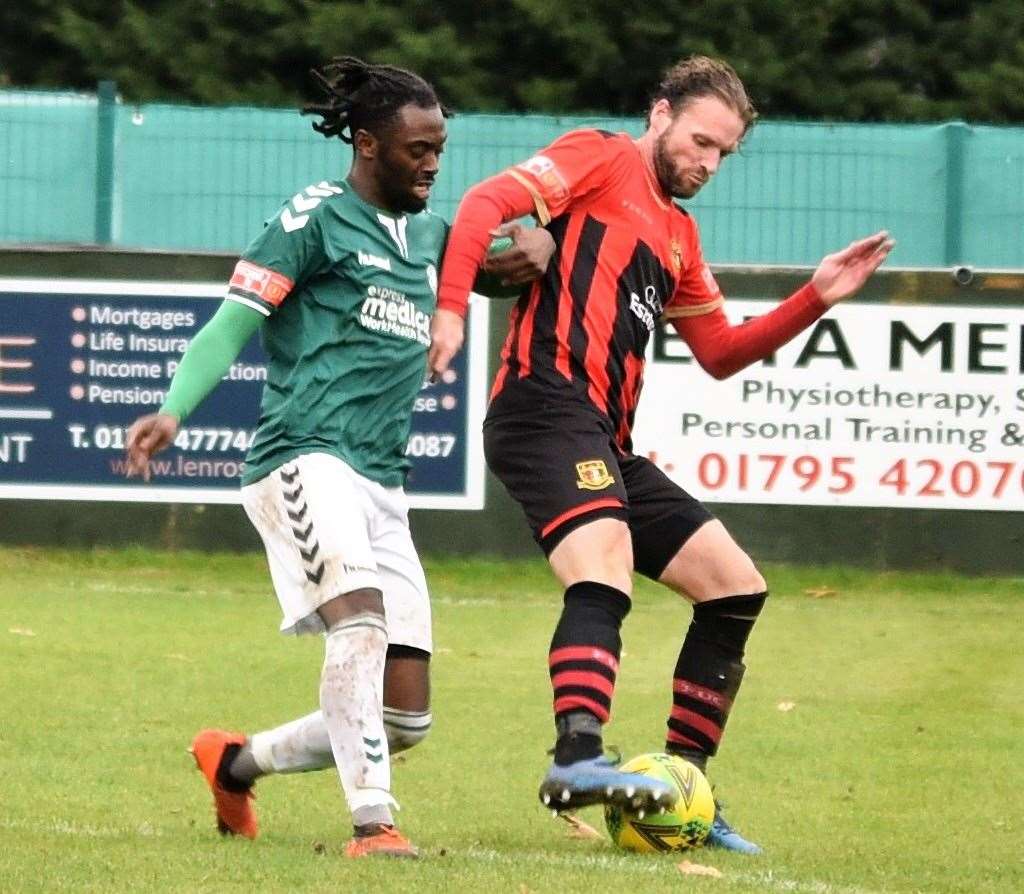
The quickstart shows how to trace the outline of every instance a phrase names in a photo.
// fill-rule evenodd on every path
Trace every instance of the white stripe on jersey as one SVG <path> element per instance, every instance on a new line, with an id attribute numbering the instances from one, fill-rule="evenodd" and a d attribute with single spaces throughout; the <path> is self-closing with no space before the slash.
<path id="1" fill-rule="evenodd" d="M 391 237 L 398 247 L 403 258 L 408 259 L 408 246 L 406 232 L 408 220 L 406 216 L 396 219 L 394 219 L 378 213 L 377 217 L 380 222 L 388 231 Z"/>
<path id="2" fill-rule="evenodd" d="M 226 300 L 230 300 L 242 304 L 255 310 L 267 318 L 271 315 L 269 310 L 255 302 L 236 293 L 229 292 L 225 297 Z"/>

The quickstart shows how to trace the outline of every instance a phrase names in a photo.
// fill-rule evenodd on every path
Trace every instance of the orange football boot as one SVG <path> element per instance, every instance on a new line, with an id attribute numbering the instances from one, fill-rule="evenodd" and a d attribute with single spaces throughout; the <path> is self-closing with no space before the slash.
<path id="1" fill-rule="evenodd" d="M 345 856 L 351 858 L 360 858 L 370 856 L 382 856 L 406 858 L 418 858 L 418 850 L 393 826 L 381 824 L 372 834 L 353 837 L 347 844 L 345 850 Z"/>
<path id="2" fill-rule="evenodd" d="M 226 748 L 231 745 L 243 746 L 247 740 L 243 734 L 214 729 L 203 729 L 195 736 L 189 750 L 205 778 L 214 797 L 218 830 L 223 835 L 241 835 L 252 840 L 258 835 L 258 822 L 252 803 L 254 795 L 251 787 L 243 791 L 229 791 L 220 784 L 217 777 L 218 770 Z"/>

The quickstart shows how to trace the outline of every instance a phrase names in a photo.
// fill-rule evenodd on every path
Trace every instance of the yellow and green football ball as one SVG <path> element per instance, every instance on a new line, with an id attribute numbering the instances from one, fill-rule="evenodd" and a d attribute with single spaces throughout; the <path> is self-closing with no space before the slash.
<path id="1" fill-rule="evenodd" d="M 694 765 L 677 756 L 660 753 L 639 755 L 620 767 L 622 771 L 642 774 L 667 783 L 675 789 L 677 799 L 675 807 L 663 813 L 641 814 L 613 805 L 605 806 L 606 826 L 613 842 L 621 848 L 641 853 L 682 851 L 701 846 L 709 833 L 715 814 L 715 806 L 711 787 L 703 773 Z"/>

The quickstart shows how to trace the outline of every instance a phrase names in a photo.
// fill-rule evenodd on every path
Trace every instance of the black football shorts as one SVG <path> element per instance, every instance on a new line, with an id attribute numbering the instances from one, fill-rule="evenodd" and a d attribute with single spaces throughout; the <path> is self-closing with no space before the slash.
<path id="1" fill-rule="evenodd" d="M 549 405 L 531 414 L 519 413 L 488 416 L 484 426 L 484 448 L 488 466 L 523 509 L 537 542 L 548 556 L 563 538 L 578 526 L 604 516 L 627 521 L 632 535 L 635 570 L 656 581 L 675 554 L 695 531 L 713 517 L 703 504 L 669 479 L 655 464 L 643 457 L 619 452 L 602 418 L 588 408 L 567 401 L 554 412 Z"/>

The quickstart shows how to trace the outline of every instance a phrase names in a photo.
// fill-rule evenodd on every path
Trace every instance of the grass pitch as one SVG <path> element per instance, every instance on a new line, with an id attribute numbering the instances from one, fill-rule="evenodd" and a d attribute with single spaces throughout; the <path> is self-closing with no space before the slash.
<path id="1" fill-rule="evenodd" d="M 1024 788 L 1020 784 L 1024 735 L 1023 582 L 827 569 L 767 568 L 773 594 L 748 647 L 748 676 L 711 776 L 734 824 L 766 848 L 758 859 L 699 849 L 688 859 L 720 870 L 722 878 L 683 877 L 676 868 L 682 856 L 646 857 L 618 853 L 605 841 L 575 839 L 535 801 L 552 738 L 545 656 L 560 597 L 542 562 L 427 561 L 435 608 L 434 729 L 424 744 L 397 759 L 393 771 L 402 827 L 425 853 L 419 862 L 344 861 L 348 820 L 333 772 L 266 779 L 257 788 L 263 835 L 255 842 L 221 839 L 215 832 L 209 795 L 185 748 L 196 729 L 211 724 L 253 732 L 314 709 L 322 651 L 319 640 L 282 638 L 262 556 L 0 550 L 0 891 L 210 891 L 617 892 L 1012 892 L 1024 890 Z M 671 668 L 690 612 L 665 590 L 640 582 L 624 632 L 625 652 L 608 741 L 628 756 L 662 747 Z M 600 814 L 591 808 L 581 818 L 603 831 Z"/>

